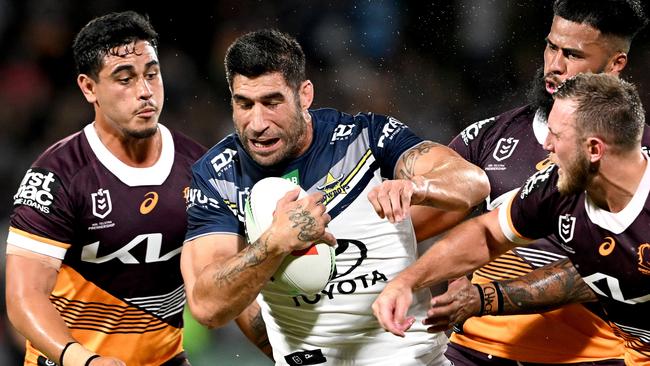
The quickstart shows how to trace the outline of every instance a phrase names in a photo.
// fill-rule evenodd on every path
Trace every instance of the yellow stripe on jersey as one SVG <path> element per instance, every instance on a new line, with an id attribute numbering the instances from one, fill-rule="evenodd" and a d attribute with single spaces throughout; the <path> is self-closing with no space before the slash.
<path id="1" fill-rule="evenodd" d="M 360 159 L 350 173 L 344 178 L 340 184 L 341 187 L 345 187 L 350 184 L 350 183 L 356 176 L 361 170 L 370 156 L 372 156 L 372 152 L 369 148 Z M 324 204 L 326 205 L 336 197 L 335 195 L 325 198 Z"/>

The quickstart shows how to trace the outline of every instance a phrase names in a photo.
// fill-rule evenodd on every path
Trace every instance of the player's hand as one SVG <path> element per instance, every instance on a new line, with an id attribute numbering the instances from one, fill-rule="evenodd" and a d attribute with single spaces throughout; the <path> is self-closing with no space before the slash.
<path id="1" fill-rule="evenodd" d="M 406 286 L 397 279 L 395 279 L 387 284 L 387 285 L 372 305 L 373 312 L 378 321 L 383 328 L 397 336 L 404 337 L 406 332 L 416 320 L 413 316 L 407 317 L 407 312 L 411 304 L 413 295 L 410 286 Z"/>
<path id="2" fill-rule="evenodd" d="M 323 242 L 332 245 L 336 245 L 336 240 L 333 235 L 326 230 L 327 224 L 331 221 L 331 217 L 326 212 L 326 208 L 322 201 L 323 195 L 320 193 L 313 193 L 301 199 L 297 199 L 301 190 L 295 189 L 285 194 L 277 203 L 269 238 L 280 251 L 287 253 L 296 250 L 301 250 L 307 248 L 316 242 Z"/>
<path id="3" fill-rule="evenodd" d="M 126 366 L 125 362 L 119 359 L 111 357 L 106 357 L 102 356 L 92 360 L 89 364 L 89 366 Z"/>
<path id="4" fill-rule="evenodd" d="M 426 329 L 430 332 L 437 332 L 444 331 L 456 325 L 462 328 L 462 323 L 467 319 L 473 316 L 478 316 L 480 309 L 480 295 L 476 287 L 464 276 L 450 282 L 446 292 L 431 299 L 431 307 L 427 313 L 427 317 L 423 322 L 424 325 L 431 325 Z"/>
<path id="5" fill-rule="evenodd" d="M 413 181 L 401 179 L 395 180 L 387 180 L 372 189 L 368 194 L 368 199 L 377 213 L 382 218 L 386 218 L 392 223 L 401 221 L 409 215 L 410 206 L 421 202 L 424 198 L 424 194 Z"/>

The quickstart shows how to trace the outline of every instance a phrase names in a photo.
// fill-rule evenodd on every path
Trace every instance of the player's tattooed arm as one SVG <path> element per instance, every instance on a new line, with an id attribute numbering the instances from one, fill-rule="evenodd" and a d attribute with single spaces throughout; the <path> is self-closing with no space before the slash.
<path id="1" fill-rule="evenodd" d="M 429 141 L 425 141 L 404 152 L 396 164 L 394 171 L 395 179 L 383 181 L 381 185 L 376 186 L 368 195 L 369 200 L 380 217 L 385 217 L 392 222 L 400 221 L 409 214 L 410 207 L 416 205 L 428 206 L 441 210 L 466 212 L 483 201 L 489 193 L 490 189 L 488 178 L 483 170 L 462 158 L 458 153 L 443 145 Z"/>
<path id="2" fill-rule="evenodd" d="M 569 259 L 564 259 L 535 270 L 522 277 L 499 282 L 503 298 L 503 314 L 533 313 L 551 310 L 567 304 L 597 301 L 596 295 L 580 276 Z"/>
<path id="3" fill-rule="evenodd" d="M 304 210 L 302 206 L 298 206 L 289 212 L 289 219 L 292 223 L 292 228 L 299 228 L 298 239 L 302 241 L 313 241 L 317 240 L 320 236 L 317 231 L 317 222 L 313 215 L 308 210 Z"/>
<path id="4" fill-rule="evenodd" d="M 249 268 L 257 266 L 264 262 L 268 255 L 268 237 L 260 237 L 260 238 L 236 254 L 235 256 L 237 260 L 227 262 L 226 264 L 217 271 L 214 272 L 214 284 L 218 287 L 228 284 L 231 284 L 239 274 Z"/>
<path id="5" fill-rule="evenodd" d="M 271 345 L 269 341 L 264 320 L 261 313 L 261 309 L 257 301 L 255 301 L 245 309 L 240 316 L 236 317 L 236 322 L 244 335 L 259 349 L 271 359 L 273 359 L 273 354 Z"/>

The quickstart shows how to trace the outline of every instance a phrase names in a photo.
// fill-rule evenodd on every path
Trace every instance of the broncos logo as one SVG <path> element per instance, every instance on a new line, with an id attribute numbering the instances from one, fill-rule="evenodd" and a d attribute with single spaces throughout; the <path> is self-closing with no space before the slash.
<path id="1" fill-rule="evenodd" d="M 638 268 L 641 273 L 648 275 L 650 275 L 650 244 L 644 243 L 639 246 L 638 251 Z"/>

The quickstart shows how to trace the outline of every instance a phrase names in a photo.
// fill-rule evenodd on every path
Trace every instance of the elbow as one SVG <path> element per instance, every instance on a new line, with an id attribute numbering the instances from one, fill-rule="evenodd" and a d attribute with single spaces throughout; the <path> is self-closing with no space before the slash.
<path id="1" fill-rule="evenodd" d="M 210 329 L 222 327 L 226 325 L 232 318 L 229 313 L 226 307 L 212 306 L 207 306 L 207 304 L 199 304 L 192 301 L 188 301 L 188 307 L 193 318 L 202 325 Z"/>
<path id="2" fill-rule="evenodd" d="M 474 175 L 466 181 L 472 183 L 468 190 L 469 193 L 466 197 L 465 205 L 466 205 L 465 209 L 469 210 L 482 202 L 487 198 L 490 193 L 490 183 L 487 174 L 480 168 L 476 167 L 476 169 L 470 174 Z"/>

